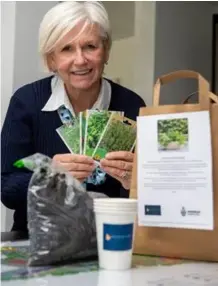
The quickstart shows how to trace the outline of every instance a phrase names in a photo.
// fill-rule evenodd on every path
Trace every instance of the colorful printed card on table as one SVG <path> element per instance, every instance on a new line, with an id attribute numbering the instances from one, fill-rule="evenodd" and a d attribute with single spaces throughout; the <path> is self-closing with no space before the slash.
<path id="1" fill-rule="evenodd" d="M 112 114 L 108 123 L 100 139 L 98 144 L 95 149 L 92 156 L 95 160 L 99 161 L 101 159 L 105 157 L 105 156 L 108 152 L 117 151 L 132 151 L 135 145 L 136 139 L 136 122 L 126 117 L 121 116 L 117 114 Z"/>
<path id="2" fill-rule="evenodd" d="M 71 153 L 80 154 L 80 144 L 81 146 L 80 139 L 80 123 L 78 118 L 77 118 L 75 119 L 74 119 L 73 123 L 67 124 L 65 124 L 56 129 L 56 130 L 63 141 Z"/>

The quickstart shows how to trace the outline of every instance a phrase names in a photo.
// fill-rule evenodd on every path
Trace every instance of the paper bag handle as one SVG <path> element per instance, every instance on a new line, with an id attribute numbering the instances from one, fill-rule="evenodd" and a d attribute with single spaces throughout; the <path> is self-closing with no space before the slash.
<path id="1" fill-rule="evenodd" d="M 205 109 L 209 109 L 209 107 L 210 101 L 208 96 L 209 90 L 209 83 L 198 73 L 194 71 L 188 70 L 180 70 L 162 76 L 158 78 L 154 86 L 153 102 L 153 106 L 157 106 L 159 105 L 160 97 L 160 86 L 168 83 L 173 82 L 176 80 L 186 78 L 193 78 L 198 80 L 199 99 L 199 103 L 202 108 Z"/>
<path id="2" fill-rule="evenodd" d="M 218 96 L 211 92 L 209 92 L 209 97 L 214 103 L 218 103 Z M 197 93 L 197 91 L 193 93 L 188 96 L 182 103 L 183 104 L 189 103 L 188 102 L 191 97 L 192 98 L 193 95 Z"/>

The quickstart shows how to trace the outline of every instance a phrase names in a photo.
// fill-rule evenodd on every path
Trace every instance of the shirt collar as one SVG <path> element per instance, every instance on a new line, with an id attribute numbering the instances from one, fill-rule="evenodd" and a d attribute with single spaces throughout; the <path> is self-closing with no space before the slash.
<path id="1" fill-rule="evenodd" d="M 50 98 L 42 109 L 42 111 L 49 111 L 47 112 L 55 111 L 61 106 L 63 105 L 70 110 L 73 116 L 75 116 L 75 113 L 67 95 L 65 89 L 64 84 L 60 77 L 56 76 L 54 76 L 51 81 L 51 90 L 52 92 Z M 97 100 L 94 104 L 92 108 L 92 109 L 107 110 L 109 107 L 111 99 L 111 87 L 110 83 L 106 80 L 102 79 L 101 89 Z"/>

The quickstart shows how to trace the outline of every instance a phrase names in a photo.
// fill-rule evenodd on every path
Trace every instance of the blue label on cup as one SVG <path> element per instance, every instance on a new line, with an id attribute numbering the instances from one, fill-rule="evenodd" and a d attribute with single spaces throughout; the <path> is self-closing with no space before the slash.
<path id="1" fill-rule="evenodd" d="M 132 247 L 133 226 L 133 224 L 124 224 L 120 225 L 108 224 L 103 224 L 103 248 L 104 250 L 117 251 L 121 251 L 130 250 Z"/>

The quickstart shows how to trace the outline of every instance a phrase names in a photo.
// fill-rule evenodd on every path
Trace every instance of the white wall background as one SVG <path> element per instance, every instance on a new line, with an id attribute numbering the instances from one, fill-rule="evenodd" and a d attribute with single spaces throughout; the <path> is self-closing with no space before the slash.
<path id="1" fill-rule="evenodd" d="M 39 25 L 45 13 L 58 2 L 54 1 L 21 1 L 16 3 L 16 23 L 15 42 L 14 73 L 14 81 L 13 85 L 14 89 L 16 89 L 21 86 L 28 83 L 48 75 L 43 72 L 43 68 L 39 60 L 38 47 L 38 35 Z"/>
<path id="2" fill-rule="evenodd" d="M 132 67 L 134 65 L 132 65 L 134 61 L 134 41 L 135 37 L 130 37 L 122 39 L 113 41 L 113 45 L 110 54 L 110 58 L 105 68 L 105 77 L 109 78 L 110 79 L 114 79 L 119 78 L 120 80 L 120 84 L 121 84 L 128 88 L 133 89 L 134 87 L 134 71 Z"/>
<path id="3" fill-rule="evenodd" d="M 111 24 L 112 33 L 112 37 L 113 41 L 114 41 L 134 36 L 135 8 L 135 1 L 103 1 L 103 3 L 108 13 Z"/>
<path id="4" fill-rule="evenodd" d="M 218 5 L 206 2 L 158 2 L 136 1 L 134 6 L 125 6 L 128 16 L 127 20 L 122 17 L 122 28 L 124 23 L 129 22 L 125 32 L 118 29 L 112 49 L 111 58 L 106 69 L 106 76 L 112 77 L 121 77 L 121 83 L 137 92 L 145 101 L 147 105 L 151 105 L 152 101 L 153 85 L 156 80 L 159 76 L 178 69 L 192 69 L 200 72 L 211 84 L 212 72 L 212 14 L 217 13 Z M 161 87 L 161 104 L 181 103 L 185 97 L 198 89 L 197 81 L 188 79 Z M 134 9 L 134 33 L 133 37 L 129 24 L 133 22 L 133 16 L 127 9 Z M 113 14 L 113 19 L 118 24 L 117 14 Z M 110 12 L 112 14 L 113 9 L 111 1 Z M 122 10 L 120 1 L 118 10 Z M 197 94 L 192 101 L 196 102 Z M 132 59 L 132 64 L 130 69 L 129 63 Z M 127 36 L 124 40 L 122 35 Z M 122 38 L 118 41 L 119 36 Z"/>
<path id="5" fill-rule="evenodd" d="M 1 122 L 3 122 L 5 115 L 13 89 L 13 78 L 14 56 L 15 30 L 15 20 L 16 2 L 2 2 L 1 5 L 1 38 L 1 84 Z"/>
<path id="6" fill-rule="evenodd" d="M 133 67 L 134 71 L 134 91 L 138 94 L 143 98 L 147 105 L 152 105 L 153 82 L 154 84 L 155 53 L 156 45 L 155 41 L 156 19 L 156 8 L 157 2 L 137 1 L 139 2 L 135 2 L 135 46 Z"/>
<path id="7" fill-rule="evenodd" d="M 109 63 L 105 70 L 105 76 L 111 78 L 119 78 L 122 85 L 133 90 L 143 98 L 147 105 L 150 105 L 152 101 L 152 91 L 154 79 L 154 67 L 155 45 L 155 26 L 156 12 L 155 8 L 156 4 L 155 2 L 138 1 L 133 5 L 134 2 L 130 2 L 131 6 L 126 6 L 126 2 L 118 2 L 119 4 L 115 7 L 120 11 L 125 11 L 125 16 L 120 21 L 120 14 L 117 13 L 113 14 L 112 21 L 121 25 L 116 31 L 110 56 Z M 134 27 L 134 31 L 130 28 L 129 23 L 131 23 Z M 128 23 L 125 32 L 123 30 L 125 26 L 124 23 Z M 133 10 L 135 14 L 130 13 L 129 9 Z M 110 5 L 109 9 L 113 9 Z M 126 38 L 122 38 L 125 34 Z M 115 2 L 111 2 L 111 5 Z"/>

